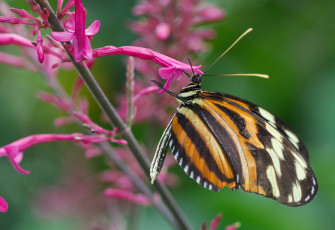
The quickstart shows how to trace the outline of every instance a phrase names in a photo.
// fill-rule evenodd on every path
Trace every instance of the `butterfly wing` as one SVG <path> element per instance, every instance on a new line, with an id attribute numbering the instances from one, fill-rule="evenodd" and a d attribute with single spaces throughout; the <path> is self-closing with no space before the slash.
<path id="1" fill-rule="evenodd" d="M 301 141 L 287 125 L 270 113 L 247 101 L 225 94 L 205 91 L 199 94 L 200 98 L 193 99 L 192 104 L 181 105 L 172 121 L 171 126 L 169 144 L 176 159 L 187 174 L 201 185 L 212 190 L 216 191 L 225 186 L 234 190 L 240 187 L 245 191 L 259 194 L 273 199 L 283 204 L 291 206 L 299 206 L 309 202 L 315 197 L 318 188 L 315 176 L 307 161 L 307 151 Z"/>

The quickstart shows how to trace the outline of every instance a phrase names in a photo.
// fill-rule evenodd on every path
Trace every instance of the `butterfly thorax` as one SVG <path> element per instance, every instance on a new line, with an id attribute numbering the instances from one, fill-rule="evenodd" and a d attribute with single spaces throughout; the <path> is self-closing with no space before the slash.
<path id="1" fill-rule="evenodd" d="M 202 84 L 198 83 L 191 82 L 191 83 L 181 89 L 181 90 L 176 98 L 179 104 L 180 103 L 182 105 L 189 104 L 193 104 L 193 100 L 199 97 L 198 94 L 202 91 L 201 89 L 201 85 Z"/>

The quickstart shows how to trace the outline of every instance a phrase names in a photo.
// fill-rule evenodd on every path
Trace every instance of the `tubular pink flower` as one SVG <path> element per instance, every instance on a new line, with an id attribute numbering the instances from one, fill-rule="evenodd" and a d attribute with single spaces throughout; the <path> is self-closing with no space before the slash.
<path id="1" fill-rule="evenodd" d="M 36 26 L 36 22 L 31 22 L 25 21 L 15 17 L 6 17 L 0 16 L 0 22 L 2 22 L 12 24 L 22 24 Z"/>
<path id="2" fill-rule="evenodd" d="M 117 130 L 118 129 L 114 128 L 113 131 L 111 131 L 104 129 L 93 122 L 86 114 L 78 113 L 73 113 L 73 114 L 85 127 L 89 129 L 91 133 L 100 134 L 104 134 L 113 136 L 116 134 Z"/>
<path id="3" fill-rule="evenodd" d="M 130 192 L 119 189 L 115 189 L 109 188 L 110 189 L 106 189 L 104 193 L 105 195 L 105 196 L 116 199 L 128 201 L 137 204 L 144 205 L 149 206 L 147 205 L 152 205 L 152 201 L 142 194 L 134 194 Z"/>
<path id="4" fill-rule="evenodd" d="M 25 18 L 30 19 L 34 21 L 39 24 L 40 24 L 40 20 L 39 20 L 31 15 L 26 11 L 22 9 L 11 8 L 10 10 L 18 15 L 22 18 Z"/>
<path id="5" fill-rule="evenodd" d="M 4 33 L 0 34 L 0 45 L 11 45 L 9 44 L 18 45 L 34 48 L 36 48 L 35 47 L 30 40 L 26 38 L 16 34 L 10 33 Z"/>
<path id="6" fill-rule="evenodd" d="M 31 66 L 26 64 L 26 62 L 23 58 L 19 57 L 9 54 L 1 52 L 0 53 L 0 63 L 1 63 L 17 67 L 22 68 L 27 68 L 32 71 L 37 71 Z"/>
<path id="7" fill-rule="evenodd" d="M 240 222 L 237 222 L 233 224 L 226 227 L 225 230 L 235 230 L 241 226 Z"/>
<path id="8" fill-rule="evenodd" d="M 59 15 L 59 12 L 60 14 L 62 8 L 63 0 L 58 0 L 57 3 L 57 15 Z"/>
<path id="9" fill-rule="evenodd" d="M 197 66 L 191 66 L 187 64 L 183 63 L 165 55 L 159 53 L 151 50 L 151 49 L 133 46 L 113 47 L 115 46 L 107 46 L 100 48 L 93 50 L 93 57 L 101 57 L 109 55 L 124 55 L 137 57 L 144 60 L 149 60 L 163 66 L 163 68 L 160 68 L 159 71 L 160 76 L 164 79 L 168 79 L 163 89 L 157 93 L 161 93 L 169 89 L 174 79 L 179 80 L 179 79 L 183 72 L 181 71 L 193 71 L 199 74 L 204 74 L 200 69 L 201 65 Z"/>
<path id="10" fill-rule="evenodd" d="M 211 222 L 210 225 L 209 230 L 214 230 L 218 227 L 219 223 L 220 222 L 222 218 L 222 214 L 218 214 Z"/>
<path id="11" fill-rule="evenodd" d="M 221 9 L 213 5 L 208 4 L 206 5 L 202 5 L 199 10 L 198 8 L 197 17 L 199 17 L 199 20 L 195 20 L 195 24 L 196 23 L 200 22 L 201 23 L 217 21 L 222 20 L 225 16 L 225 12 Z"/>
<path id="12" fill-rule="evenodd" d="M 38 30 L 37 41 L 36 39 L 37 43 L 37 51 L 38 59 L 40 63 L 43 63 L 44 59 L 44 53 L 43 42 L 43 38 L 42 38 L 40 30 Z"/>
<path id="13" fill-rule="evenodd" d="M 98 143 L 109 141 L 119 142 L 121 140 L 116 140 L 112 137 L 107 135 L 94 135 L 88 136 L 78 133 L 74 133 L 72 134 L 40 134 L 28 136 L 13 142 L 1 148 L 0 149 L 0 158 L 6 156 L 13 166 L 17 171 L 23 174 L 29 174 L 31 171 L 24 170 L 19 164 L 23 157 L 23 151 L 35 145 L 49 142 L 60 141 L 69 141 L 83 143 L 85 144 Z"/>
<path id="14" fill-rule="evenodd" d="M 70 31 L 60 32 L 51 32 L 52 37 L 56 40 L 60 42 L 67 42 L 72 40 L 73 46 L 73 56 L 76 62 L 80 62 L 84 60 L 90 60 L 93 58 L 93 54 L 92 49 L 89 38 L 96 34 L 100 28 L 100 23 L 98 20 L 94 21 L 85 31 L 85 10 L 81 0 L 75 0 L 75 16 L 74 29 L 71 20 L 67 23 L 66 28 Z"/>
<path id="15" fill-rule="evenodd" d="M 4 198 L 3 199 L 0 195 L 0 212 L 4 213 L 7 212 L 8 208 L 8 205 Z"/>
<path id="16" fill-rule="evenodd" d="M 63 9 L 62 11 L 61 9 L 63 2 L 63 0 L 58 0 L 57 7 L 57 15 L 59 19 L 63 18 L 67 13 L 68 15 L 68 12 L 72 7 L 74 4 L 74 0 L 69 0 L 68 2 Z"/>
<path id="17" fill-rule="evenodd" d="M 59 109 L 70 113 L 72 111 L 68 102 L 64 101 L 64 99 L 58 97 L 46 92 L 40 92 L 39 94 L 38 92 L 38 97 L 43 101 L 50 104 L 54 105 L 55 107 Z"/>
<path id="18" fill-rule="evenodd" d="M 157 86 L 152 86 L 148 87 L 142 90 L 137 94 L 133 97 L 133 101 L 134 103 L 141 97 L 150 93 L 155 92 L 159 89 Z"/>

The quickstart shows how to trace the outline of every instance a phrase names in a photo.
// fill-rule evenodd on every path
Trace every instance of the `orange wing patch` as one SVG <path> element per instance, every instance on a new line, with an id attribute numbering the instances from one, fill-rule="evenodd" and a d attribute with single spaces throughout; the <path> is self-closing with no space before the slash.
<path id="1" fill-rule="evenodd" d="M 205 179 L 214 185 L 220 188 L 226 186 L 230 188 L 236 187 L 236 183 L 234 180 L 234 172 L 229 163 L 222 152 L 220 147 L 215 141 L 215 139 L 205 126 L 198 116 L 190 110 L 186 108 L 178 109 L 179 115 L 184 117 L 192 126 L 198 134 L 204 141 L 206 144 L 205 149 L 206 147 L 209 151 L 213 161 L 224 176 L 231 181 L 230 183 L 223 178 L 218 177 L 218 176 L 206 163 L 208 157 L 203 152 L 199 152 L 197 146 L 200 143 L 195 143 L 192 141 L 192 137 L 188 137 L 193 134 L 187 134 L 187 130 L 191 127 L 182 127 L 178 120 L 178 116 L 175 117 L 172 123 L 172 132 L 176 134 L 177 142 L 184 148 L 186 157 L 188 158 L 189 162 L 185 163 L 185 158 L 181 163 L 179 159 L 180 166 L 184 168 L 185 172 L 203 186 L 206 187 L 207 184 L 203 185 L 203 179 L 199 180 L 199 179 L 192 175 L 191 164 L 201 173 L 200 177 Z M 175 155 L 177 150 L 175 150 L 174 153 Z"/>

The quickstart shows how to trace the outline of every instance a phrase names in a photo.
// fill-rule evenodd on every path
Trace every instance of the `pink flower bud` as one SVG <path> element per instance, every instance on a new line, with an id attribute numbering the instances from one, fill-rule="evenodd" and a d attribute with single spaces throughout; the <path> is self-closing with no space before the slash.
<path id="1" fill-rule="evenodd" d="M 38 30 L 37 43 L 37 51 L 38 59 L 40 63 L 43 63 L 44 59 L 44 54 L 43 41 L 40 30 Z"/>
<path id="2" fill-rule="evenodd" d="M 123 200 L 137 204 L 144 205 L 151 205 L 152 203 L 152 201 L 144 195 L 142 194 L 134 194 L 130 192 L 122 190 L 114 189 L 109 188 L 111 189 L 106 189 L 104 193 L 105 195 L 105 196 L 116 199 Z"/>
<path id="3" fill-rule="evenodd" d="M 165 23 L 159 23 L 161 24 L 157 25 L 155 32 L 156 32 L 156 36 L 160 39 L 162 40 L 166 40 L 170 35 L 170 28 L 169 24 Z"/>

